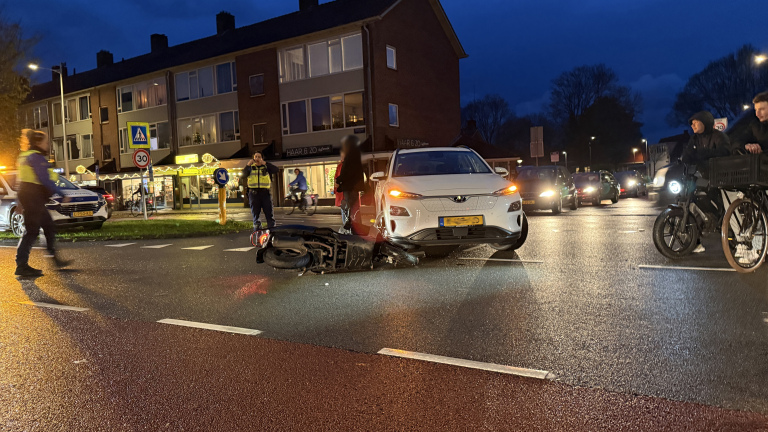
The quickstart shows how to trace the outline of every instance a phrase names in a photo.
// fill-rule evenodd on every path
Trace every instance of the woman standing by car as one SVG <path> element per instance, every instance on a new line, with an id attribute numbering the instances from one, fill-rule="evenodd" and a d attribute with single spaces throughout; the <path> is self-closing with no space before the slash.
<path id="1" fill-rule="evenodd" d="M 336 178 L 337 192 L 343 193 L 343 197 L 341 200 L 341 209 L 344 214 L 342 218 L 344 222 L 343 230 L 352 230 L 353 234 L 358 234 L 362 231 L 359 218 L 359 193 L 363 190 L 364 184 L 364 176 L 359 146 L 360 140 L 355 135 L 350 135 L 342 139 L 342 145 L 341 150 L 344 155 L 344 160 L 339 174 Z"/>

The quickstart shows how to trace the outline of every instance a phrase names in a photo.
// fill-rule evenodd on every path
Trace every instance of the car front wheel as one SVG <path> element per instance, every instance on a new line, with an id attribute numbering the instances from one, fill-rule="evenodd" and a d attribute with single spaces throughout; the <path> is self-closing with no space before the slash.
<path id="1" fill-rule="evenodd" d="M 17 208 L 13 208 L 11 212 L 11 220 L 10 227 L 13 234 L 18 237 L 22 237 L 25 233 L 24 218 L 23 213 L 19 212 Z"/>

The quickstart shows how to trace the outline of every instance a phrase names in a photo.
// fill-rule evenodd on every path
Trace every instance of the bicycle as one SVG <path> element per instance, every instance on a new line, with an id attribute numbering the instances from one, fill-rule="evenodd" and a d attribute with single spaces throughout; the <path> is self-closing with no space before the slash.
<path id="1" fill-rule="evenodd" d="M 713 159 L 712 166 L 713 180 L 717 181 L 719 187 L 737 192 L 737 197 L 727 209 L 721 227 L 721 242 L 725 256 L 730 266 L 740 273 L 754 272 L 762 265 L 768 252 L 768 194 L 768 155 L 744 155 Z"/>
<path id="2" fill-rule="evenodd" d="M 144 212 L 144 208 L 142 207 L 141 200 L 137 199 L 138 200 L 129 200 L 125 203 L 127 207 L 129 204 L 130 213 L 132 217 L 136 217 L 143 216 Z M 155 207 L 153 201 L 150 197 L 146 197 L 144 201 L 148 205 L 146 206 L 147 212 L 147 217 L 152 216 L 155 212 Z"/>
<path id="3" fill-rule="evenodd" d="M 286 200 L 290 201 L 292 205 L 291 209 L 285 214 L 292 215 L 297 208 L 301 209 L 303 206 L 303 210 L 306 215 L 311 216 L 315 214 L 317 209 L 318 201 L 317 195 L 312 193 L 312 189 L 311 188 L 306 191 L 304 197 L 304 206 L 299 205 L 300 203 L 299 196 L 301 192 L 296 189 L 291 187 L 291 191 L 286 196 Z"/>

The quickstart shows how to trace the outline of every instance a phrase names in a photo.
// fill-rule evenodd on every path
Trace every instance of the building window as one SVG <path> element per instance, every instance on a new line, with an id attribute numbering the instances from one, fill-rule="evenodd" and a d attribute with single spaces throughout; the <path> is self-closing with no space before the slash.
<path id="1" fill-rule="evenodd" d="M 48 114 L 47 105 L 37 107 L 33 108 L 32 112 L 33 122 L 33 127 L 36 129 L 43 129 L 48 127 Z"/>
<path id="2" fill-rule="evenodd" d="M 118 137 L 120 152 L 121 154 L 125 154 L 129 153 L 129 143 L 128 132 L 126 128 L 120 128 Z"/>
<path id="3" fill-rule="evenodd" d="M 343 65 L 344 71 L 355 69 L 362 68 L 363 64 L 362 45 L 362 34 L 357 34 L 355 35 L 349 36 L 342 38 Z"/>
<path id="4" fill-rule="evenodd" d="M 389 104 L 389 125 L 395 127 L 399 127 L 399 109 L 398 105 L 393 104 Z"/>
<path id="5" fill-rule="evenodd" d="M 168 122 L 160 122 L 162 123 L 151 124 L 149 129 L 150 135 L 150 144 L 151 150 L 166 149 L 170 148 L 170 126 Z"/>
<path id="6" fill-rule="evenodd" d="M 214 94 L 213 71 L 212 67 L 206 67 L 198 70 L 199 96 L 200 98 L 212 96 Z"/>
<path id="7" fill-rule="evenodd" d="M 196 99 L 214 95 L 214 90 L 213 67 L 209 66 L 192 71 L 176 74 L 176 93 L 177 101 L 182 101 Z"/>
<path id="8" fill-rule="evenodd" d="M 186 146 L 212 144 L 217 142 L 216 115 L 207 115 L 198 117 L 182 119 L 178 121 L 179 146 Z"/>
<path id="9" fill-rule="evenodd" d="M 77 121 L 77 99 L 71 99 L 66 101 L 65 110 L 65 118 L 68 123 Z"/>
<path id="10" fill-rule="evenodd" d="M 133 86 L 124 86 L 126 87 L 119 88 L 117 92 L 118 92 L 117 102 L 118 104 L 118 113 L 123 112 L 129 112 L 133 110 Z"/>
<path id="11" fill-rule="evenodd" d="M 264 77 L 263 73 L 258 75 L 253 75 L 249 77 L 250 96 L 260 96 L 265 94 L 264 89 Z"/>
<path id="12" fill-rule="evenodd" d="M 363 91 L 341 95 L 337 95 L 315 98 L 305 101 L 290 102 L 282 105 L 283 131 L 284 135 L 300 133 L 304 133 L 308 131 L 306 124 L 308 117 L 312 133 L 334 129 L 351 128 L 365 126 L 364 96 Z M 310 111 L 308 116 L 306 111 L 307 101 Z"/>
<path id="13" fill-rule="evenodd" d="M 135 95 L 135 101 L 136 109 L 142 109 L 165 105 L 167 102 L 166 93 L 167 91 L 165 77 L 155 79 L 141 82 L 134 85 Z"/>
<path id="14" fill-rule="evenodd" d="M 308 46 L 310 77 L 320 76 L 329 74 L 329 49 L 328 42 L 323 42 Z"/>
<path id="15" fill-rule="evenodd" d="M 53 140 L 53 144 L 55 159 L 57 161 L 63 161 L 63 146 L 62 142 L 63 142 L 62 138 L 54 138 Z"/>
<path id="16" fill-rule="evenodd" d="M 290 49 L 284 51 L 284 68 L 283 72 L 285 81 L 294 81 L 306 78 L 306 74 L 304 56 L 304 46 Z"/>
<path id="17" fill-rule="evenodd" d="M 236 90 L 237 86 L 235 66 L 235 62 L 228 62 L 216 66 L 216 70 L 217 94 L 221 94 L 231 92 Z"/>
<path id="18" fill-rule="evenodd" d="M 344 112 L 343 97 L 344 96 L 340 95 L 330 97 L 331 103 L 331 107 L 332 123 L 333 129 L 340 129 L 344 128 Z"/>
<path id="19" fill-rule="evenodd" d="M 79 120 L 86 120 L 91 118 L 90 96 L 81 96 L 79 99 L 79 109 L 80 111 Z"/>
<path id="20" fill-rule="evenodd" d="M 344 95 L 345 128 L 356 127 L 365 125 L 364 112 L 363 93 L 352 93 Z"/>
<path id="21" fill-rule="evenodd" d="M 102 148 L 102 161 L 107 161 L 112 159 L 111 152 L 111 146 L 107 145 L 103 145 Z"/>
<path id="22" fill-rule="evenodd" d="M 266 132 L 266 123 L 262 123 L 258 124 L 253 124 L 253 138 L 254 144 L 263 144 L 267 143 Z"/>
<path id="23" fill-rule="evenodd" d="M 93 157 L 93 142 L 91 134 L 86 134 L 81 136 L 81 142 L 80 149 L 81 153 L 80 157 L 84 159 Z"/>
<path id="24" fill-rule="evenodd" d="M 329 61 L 330 73 L 337 73 L 343 71 L 342 64 L 342 54 L 341 43 L 340 39 L 337 39 L 329 41 Z"/>
<path id="25" fill-rule="evenodd" d="M 313 132 L 327 130 L 331 130 L 331 116 L 330 97 L 314 98 L 310 100 L 312 130 Z"/>
<path id="26" fill-rule="evenodd" d="M 67 142 L 68 156 L 68 160 L 74 160 L 81 159 L 83 156 L 80 154 L 82 153 L 80 147 L 78 146 L 77 135 L 67 135 L 66 144 Z"/>
<path id="27" fill-rule="evenodd" d="M 101 107 L 99 108 L 100 114 L 100 122 L 103 123 L 108 123 L 109 121 L 109 114 L 108 107 Z"/>
<path id="28" fill-rule="evenodd" d="M 287 130 L 288 134 L 298 134 L 307 132 L 307 105 L 305 100 L 297 101 L 284 104 L 284 120 L 288 122 L 284 125 Z M 285 116 L 287 110 L 287 119 Z"/>
<path id="29" fill-rule="evenodd" d="M 59 102 L 53 104 L 54 125 L 61 125 L 62 123 L 61 114 L 61 103 L 57 103 Z"/>
<path id="30" fill-rule="evenodd" d="M 387 61 L 387 67 L 391 69 L 396 70 L 397 68 L 396 53 L 396 49 L 394 47 L 388 46 L 386 47 Z"/>
<path id="31" fill-rule="evenodd" d="M 221 142 L 240 140 L 239 119 L 238 111 L 231 112 L 219 113 L 219 129 L 221 132 Z"/>

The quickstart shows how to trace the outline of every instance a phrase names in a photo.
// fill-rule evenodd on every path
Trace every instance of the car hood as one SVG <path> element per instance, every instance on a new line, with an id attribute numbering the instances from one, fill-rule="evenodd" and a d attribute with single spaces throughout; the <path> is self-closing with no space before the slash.
<path id="1" fill-rule="evenodd" d="M 64 189 L 62 191 L 63 195 L 71 199 L 70 203 L 75 202 L 85 202 L 98 201 L 99 197 L 97 193 L 87 190 L 83 189 Z M 57 201 L 61 201 L 62 196 L 56 194 L 51 198 Z"/>
<path id="2" fill-rule="evenodd" d="M 398 177 L 392 178 L 388 185 L 390 189 L 396 188 L 406 192 L 416 193 L 426 196 L 465 195 L 491 194 L 512 184 L 512 183 L 498 175 L 492 174 L 462 174 L 404 177 Z"/>

